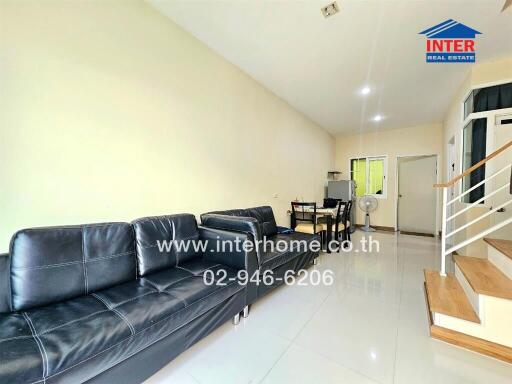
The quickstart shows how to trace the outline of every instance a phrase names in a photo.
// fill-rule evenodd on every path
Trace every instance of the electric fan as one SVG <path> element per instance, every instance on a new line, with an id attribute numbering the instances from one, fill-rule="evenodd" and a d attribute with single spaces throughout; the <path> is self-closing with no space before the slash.
<path id="1" fill-rule="evenodd" d="M 376 210 L 378 206 L 378 200 L 374 196 L 366 195 L 359 199 L 358 204 L 360 209 L 365 212 L 365 225 L 361 229 L 366 232 L 373 232 L 376 230 L 370 227 L 370 213 Z"/>

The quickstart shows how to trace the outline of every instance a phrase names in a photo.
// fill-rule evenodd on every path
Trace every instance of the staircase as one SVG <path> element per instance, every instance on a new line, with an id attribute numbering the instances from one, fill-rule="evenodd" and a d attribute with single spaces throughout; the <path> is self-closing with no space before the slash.
<path id="1" fill-rule="evenodd" d="M 441 247 L 441 271 L 425 270 L 425 289 L 431 337 L 508 362 L 512 364 L 512 239 L 494 239 L 489 237 L 495 232 L 512 223 L 512 217 L 507 218 L 454 245 L 454 235 L 495 213 L 500 212 L 512 202 L 511 184 L 509 179 L 501 185 L 491 188 L 486 188 L 488 194 L 474 203 L 461 208 L 447 217 L 448 207 L 476 188 L 498 178 L 506 172 L 508 176 L 511 169 L 510 164 L 493 173 L 484 180 L 448 202 L 448 189 L 494 158 L 505 155 L 505 151 L 512 146 L 511 141 L 451 181 L 433 186 L 441 189 L 443 194 L 443 205 Z M 505 196 L 504 201 L 478 217 L 447 233 L 448 223 L 484 200 L 490 198 L 501 192 Z M 456 252 L 474 242 L 483 239 L 487 244 L 487 255 L 461 256 Z M 454 273 L 446 273 L 446 259 L 451 256 L 454 262 Z M 452 239 L 449 246 L 447 239 Z"/>

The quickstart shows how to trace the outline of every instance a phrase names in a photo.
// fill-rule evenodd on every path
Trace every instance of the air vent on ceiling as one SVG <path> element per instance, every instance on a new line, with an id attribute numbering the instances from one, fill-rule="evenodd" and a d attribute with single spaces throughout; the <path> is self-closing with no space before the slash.
<path id="1" fill-rule="evenodd" d="M 323 14 L 325 18 L 327 18 L 339 12 L 339 8 L 336 2 L 331 3 L 321 8 L 322 14 Z"/>

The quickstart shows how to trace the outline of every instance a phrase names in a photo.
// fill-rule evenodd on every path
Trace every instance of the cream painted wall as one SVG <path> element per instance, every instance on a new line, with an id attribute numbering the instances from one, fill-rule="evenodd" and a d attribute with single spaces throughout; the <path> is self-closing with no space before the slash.
<path id="1" fill-rule="evenodd" d="M 26 227 L 134 219 L 141 216 L 188 212 L 197 214 L 210 210 L 271 204 L 281 225 L 289 223 L 286 213 L 290 201 L 297 196 L 322 201 L 327 171 L 333 168 L 335 140 L 332 136 L 228 62 L 141 1 L 4 1 L 0 2 L 0 251 L 7 251 L 9 240 L 14 231 Z"/>
<path id="2" fill-rule="evenodd" d="M 397 190 L 396 186 L 397 156 L 429 155 L 434 154 L 439 155 L 438 161 L 442 164 L 442 124 L 434 124 L 424 126 L 403 128 L 378 132 L 347 135 L 339 135 L 336 139 L 336 169 L 343 172 L 342 179 L 348 179 L 350 174 L 349 159 L 355 157 L 388 155 L 387 166 L 387 197 L 379 200 L 379 207 L 371 216 L 372 224 L 380 226 L 394 227 L 396 218 L 396 204 Z M 361 225 L 364 221 L 364 214 L 359 208 L 355 207 L 357 214 L 356 222 Z"/>
<path id="3" fill-rule="evenodd" d="M 443 121 L 443 150 L 446 155 L 449 140 L 455 136 L 455 165 L 457 175 L 461 169 L 462 127 L 462 104 L 472 88 L 477 88 L 503 82 L 512 81 L 512 57 L 479 64 L 472 66 L 454 98 Z M 487 218 L 461 232 L 457 235 L 456 240 L 458 242 L 470 237 L 489 227 L 491 223 L 491 219 Z M 477 257 L 485 257 L 487 254 L 486 242 L 480 240 L 461 250 L 459 253 Z M 465 223 L 486 212 L 488 207 L 477 207 L 460 216 L 457 220 L 457 226 Z M 445 162 L 442 168 L 443 172 L 443 180 L 447 180 L 446 174 L 448 165 Z M 456 203 L 456 210 L 463 208 L 463 204 Z M 496 149 L 501 145 L 506 143 L 496 143 Z M 512 159 L 512 155 L 509 150 L 508 156 Z M 460 193 L 460 189 L 456 192 Z"/>

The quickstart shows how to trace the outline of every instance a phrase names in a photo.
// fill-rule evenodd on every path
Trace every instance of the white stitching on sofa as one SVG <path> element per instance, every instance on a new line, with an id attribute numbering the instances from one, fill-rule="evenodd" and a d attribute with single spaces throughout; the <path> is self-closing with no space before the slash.
<path id="1" fill-rule="evenodd" d="M 193 273 L 192 276 L 187 276 L 180 279 L 172 283 L 165 288 L 163 289 L 166 289 L 174 285 L 183 280 L 187 279 L 191 277 L 194 277 Z M 154 289 L 158 292 L 162 292 L 163 290 L 158 289 L 158 288 L 154 282 L 150 280 L 146 277 L 143 277 L 145 280 L 146 281 L 153 285 Z M 178 268 L 177 266 L 176 268 Z"/>
<path id="2" fill-rule="evenodd" d="M 23 312 L 23 315 L 30 329 L 34 339 L 35 340 L 42 358 L 43 378 L 42 376 L 43 383 L 46 383 L 46 376 L 48 372 L 48 358 L 43 344 L 38 335 L 32 322 L 30 318 L 26 312 Z"/>
<path id="3" fill-rule="evenodd" d="M 158 293 L 158 291 L 156 289 L 155 291 L 147 292 L 143 294 L 137 296 L 123 301 L 118 303 L 115 305 L 112 304 L 111 306 L 112 308 L 116 308 L 122 305 L 138 299 L 145 296 L 152 294 Z"/>
<path id="4" fill-rule="evenodd" d="M 133 326 L 128 319 L 105 299 L 101 297 L 95 293 L 90 294 L 96 298 L 104 304 L 109 310 L 113 312 L 121 318 L 128 326 L 132 335 L 135 334 L 135 330 Z"/>
<path id="5" fill-rule="evenodd" d="M 214 265 L 206 268 L 196 273 L 195 273 L 191 270 L 179 266 L 176 266 L 176 268 L 184 270 L 190 273 L 195 277 L 199 276 L 202 273 L 206 271 L 221 265 L 222 264 L 216 264 Z"/>
<path id="6" fill-rule="evenodd" d="M 63 263 L 51 264 L 40 266 L 20 267 L 14 267 L 16 266 L 11 267 L 11 269 L 18 270 L 33 270 L 50 268 L 67 266 L 72 265 L 78 264 L 82 264 L 82 260 L 76 260 L 78 261 L 67 262 Z"/>
<path id="7" fill-rule="evenodd" d="M 132 335 L 136 334 L 135 333 L 135 329 L 133 325 L 131 323 L 126 317 L 126 316 L 121 313 L 117 308 L 111 308 L 111 312 L 112 311 L 118 315 L 128 326 Z"/>
<path id="8" fill-rule="evenodd" d="M 75 261 L 62 263 L 50 264 L 41 266 L 19 267 L 12 267 L 12 269 L 19 270 L 33 270 L 51 268 L 66 266 L 78 264 L 82 264 L 84 260 L 77 260 Z M 135 251 L 130 251 L 107 256 L 96 258 L 90 260 L 86 260 L 86 263 L 90 263 L 98 261 L 102 261 L 123 256 L 127 256 L 135 253 Z"/>
<path id="9" fill-rule="evenodd" d="M 83 266 L 84 280 L 85 292 L 87 295 L 88 291 L 88 280 L 86 263 L 85 259 L 84 242 L 84 236 L 83 229 L 82 227 L 81 234 L 81 240 L 82 260 Z"/>
<path id="10" fill-rule="evenodd" d="M 96 258 L 92 258 L 88 260 L 85 261 L 88 263 L 92 263 L 94 262 L 107 260 L 124 256 L 135 254 L 135 250 L 130 250 L 132 251 L 121 252 L 121 253 L 105 256 L 100 257 Z"/>
<path id="11" fill-rule="evenodd" d="M 65 323 L 48 329 L 40 332 L 39 335 L 44 335 L 55 330 L 60 328 L 86 319 L 93 316 L 106 312 L 108 312 L 108 310 L 100 310 L 102 311 L 97 311 L 86 316 L 76 319 L 70 321 Z"/>

